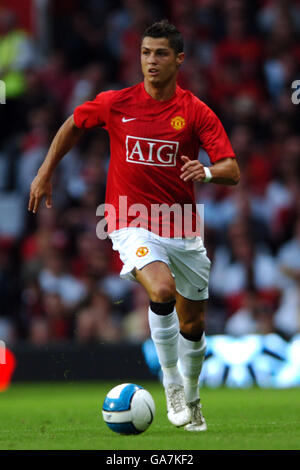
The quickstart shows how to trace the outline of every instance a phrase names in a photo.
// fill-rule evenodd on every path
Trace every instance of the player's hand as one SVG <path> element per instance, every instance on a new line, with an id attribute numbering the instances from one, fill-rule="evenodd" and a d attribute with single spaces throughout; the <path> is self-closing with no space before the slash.
<path id="1" fill-rule="evenodd" d="M 52 184 L 50 180 L 38 174 L 37 175 L 32 182 L 30 192 L 30 197 L 29 201 L 28 210 L 36 213 L 40 203 L 44 196 L 45 198 L 45 204 L 47 208 L 52 208 Z"/>
<path id="2" fill-rule="evenodd" d="M 204 170 L 204 166 L 200 161 L 196 160 L 191 160 L 186 156 L 181 156 L 181 158 L 184 163 L 181 169 L 181 173 L 180 178 L 184 180 L 185 182 L 192 181 L 196 181 L 200 182 L 204 180 L 206 176 Z"/>

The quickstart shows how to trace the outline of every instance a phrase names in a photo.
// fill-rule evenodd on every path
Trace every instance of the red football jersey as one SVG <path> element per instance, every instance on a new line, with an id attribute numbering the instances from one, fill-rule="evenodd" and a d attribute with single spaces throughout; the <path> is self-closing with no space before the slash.
<path id="1" fill-rule="evenodd" d="M 183 221 L 187 214 L 182 219 L 182 223 L 175 219 L 175 210 L 168 215 L 161 209 L 164 203 L 169 208 L 181 209 L 183 216 L 185 209 L 192 219 L 193 232 L 195 230 L 197 214 L 193 182 L 184 182 L 180 177 L 183 162 L 180 157 L 184 155 L 192 159 L 198 159 L 200 146 L 206 151 L 212 163 L 224 158 L 235 156 L 227 135 L 219 119 L 210 108 L 189 91 L 181 89 L 178 84 L 174 95 L 170 100 L 159 101 L 152 98 L 146 91 L 143 82 L 132 87 L 120 90 L 112 90 L 100 93 L 93 101 L 86 102 L 74 109 L 74 121 L 76 126 L 80 128 L 104 127 L 110 135 L 110 161 L 108 173 L 106 193 L 106 216 L 108 232 L 128 226 L 141 226 L 163 236 L 168 232 L 163 227 L 169 229 L 169 236 L 189 236 L 190 228 L 185 228 Z"/>

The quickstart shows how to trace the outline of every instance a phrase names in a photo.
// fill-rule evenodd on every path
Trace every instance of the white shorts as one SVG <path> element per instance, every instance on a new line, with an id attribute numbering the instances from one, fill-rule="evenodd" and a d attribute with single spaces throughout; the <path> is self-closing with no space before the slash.
<path id="1" fill-rule="evenodd" d="M 141 269 L 148 264 L 157 261 L 165 262 L 169 267 L 174 278 L 177 292 L 187 299 L 194 300 L 201 300 L 208 299 L 208 282 L 211 262 L 207 256 L 201 237 L 187 238 L 183 239 L 169 238 L 164 238 L 142 228 L 131 227 L 117 230 L 109 234 L 113 244 L 113 249 L 119 252 L 121 260 L 124 265 L 120 273 L 121 278 L 135 280 L 132 272 L 134 268 Z"/>

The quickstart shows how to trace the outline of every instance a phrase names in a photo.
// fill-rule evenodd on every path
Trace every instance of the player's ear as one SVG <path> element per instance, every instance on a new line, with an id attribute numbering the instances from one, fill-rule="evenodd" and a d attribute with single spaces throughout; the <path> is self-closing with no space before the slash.
<path id="1" fill-rule="evenodd" d="M 176 58 L 176 62 L 178 67 L 180 67 L 184 60 L 185 56 L 184 52 L 182 52 L 178 54 Z"/>

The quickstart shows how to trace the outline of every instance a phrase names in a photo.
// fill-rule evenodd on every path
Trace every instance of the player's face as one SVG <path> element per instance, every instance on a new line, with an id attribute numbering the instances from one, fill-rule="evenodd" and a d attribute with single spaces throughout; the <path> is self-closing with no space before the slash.
<path id="1" fill-rule="evenodd" d="M 142 42 L 141 49 L 141 63 L 143 75 L 148 82 L 155 86 L 162 86 L 176 77 L 178 69 L 184 58 L 184 53 L 180 53 L 176 55 L 175 51 L 170 46 L 168 38 L 157 38 L 145 37 Z"/>

